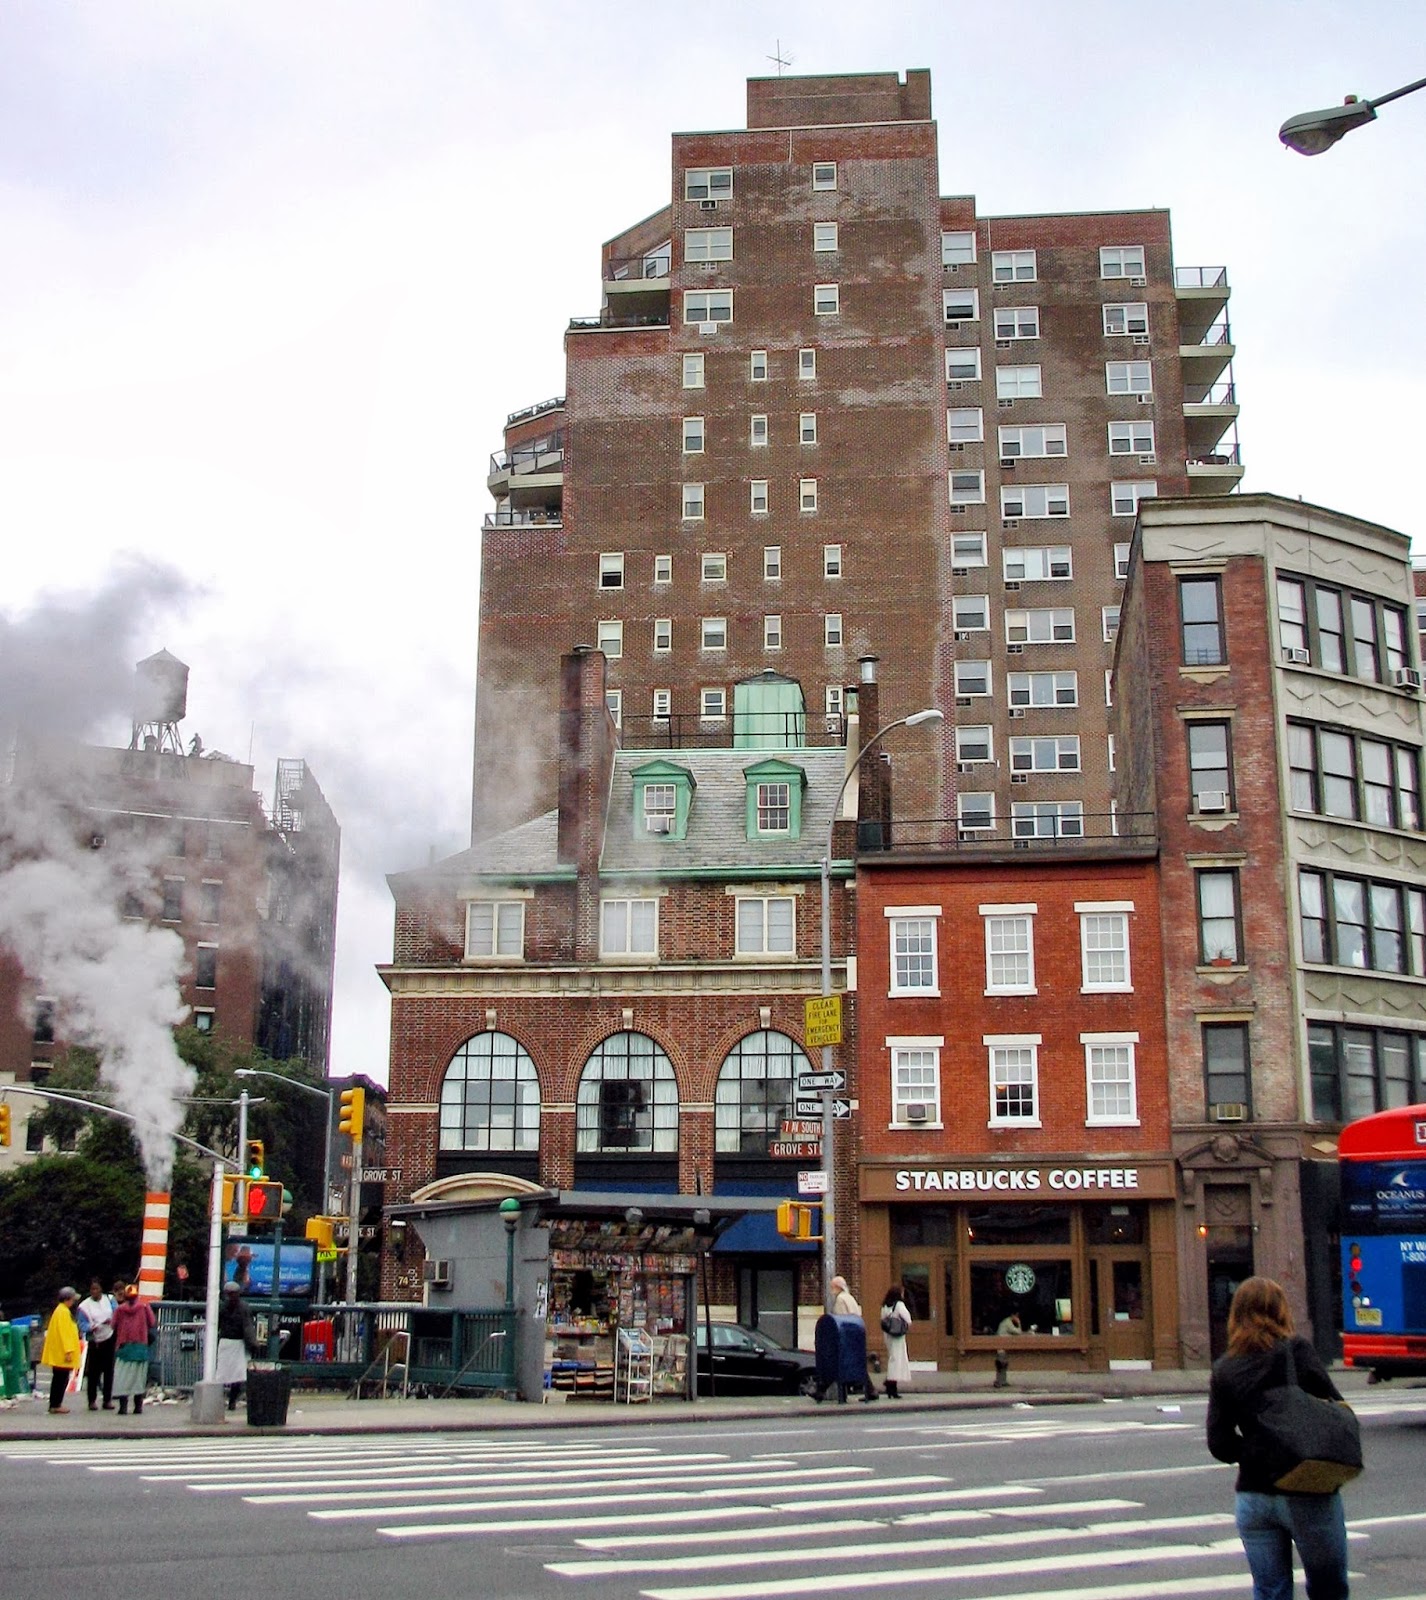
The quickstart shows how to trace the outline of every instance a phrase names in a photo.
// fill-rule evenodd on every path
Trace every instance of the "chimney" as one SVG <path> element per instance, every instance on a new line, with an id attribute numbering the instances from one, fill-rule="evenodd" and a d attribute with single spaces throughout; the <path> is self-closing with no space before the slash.
<path id="1" fill-rule="evenodd" d="M 561 659 L 558 774 L 557 860 L 563 865 L 573 865 L 578 871 L 579 889 L 575 936 L 575 959 L 587 958 L 598 950 L 598 876 L 616 742 L 614 723 L 605 699 L 607 659 L 599 649 L 582 644 Z"/>
<path id="2" fill-rule="evenodd" d="M 858 770 L 857 850 L 879 850 L 887 847 L 890 789 L 888 763 L 883 760 L 881 751 L 877 749 L 869 751 Z M 871 655 L 859 658 L 857 701 L 859 749 L 864 749 L 880 731 L 878 657 Z"/>

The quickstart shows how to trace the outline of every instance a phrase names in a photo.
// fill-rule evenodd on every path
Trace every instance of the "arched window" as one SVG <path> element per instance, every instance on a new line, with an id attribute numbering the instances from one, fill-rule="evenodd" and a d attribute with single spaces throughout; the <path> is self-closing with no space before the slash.
<path id="1" fill-rule="evenodd" d="M 582 1072 L 577 1094 L 577 1153 L 677 1152 L 678 1145 L 678 1090 L 671 1062 L 661 1047 L 647 1035 L 625 1031 L 606 1038 L 590 1056 Z"/>
<path id="2" fill-rule="evenodd" d="M 487 1031 L 472 1037 L 457 1049 L 444 1076 L 440 1098 L 439 1149 L 446 1151 L 533 1152 L 539 1149 L 540 1094 L 537 1073 L 531 1057 L 515 1038 L 501 1032 Z"/>
<path id="3" fill-rule="evenodd" d="M 778 1031 L 760 1031 L 744 1036 L 727 1055 L 719 1071 L 715 1105 L 716 1153 L 767 1156 L 770 1141 L 778 1138 L 782 1122 L 794 1114 L 795 1080 L 800 1073 L 812 1071 L 807 1056 L 792 1038 Z"/>

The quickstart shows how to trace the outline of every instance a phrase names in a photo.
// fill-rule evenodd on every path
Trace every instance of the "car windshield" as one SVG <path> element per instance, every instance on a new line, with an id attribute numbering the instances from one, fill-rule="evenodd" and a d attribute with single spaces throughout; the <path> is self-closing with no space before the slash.
<path id="1" fill-rule="evenodd" d="M 733 1324 L 714 1323 L 712 1327 L 714 1348 L 719 1349 L 755 1349 L 782 1352 L 786 1348 L 760 1331 Z M 707 1323 L 700 1322 L 696 1326 L 696 1347 L 700 1350 L 707 1350 Z"/>

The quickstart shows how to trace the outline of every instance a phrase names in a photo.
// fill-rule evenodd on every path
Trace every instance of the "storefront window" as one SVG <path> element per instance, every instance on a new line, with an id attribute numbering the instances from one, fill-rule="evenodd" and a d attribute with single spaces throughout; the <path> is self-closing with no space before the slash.
<path id="1" fill-rule="evenodd" d="M 1032 1246 L 1066 1244 L 1070 1242 L 1070 1207 L 1063 1205 L 1027 1205 L 969 1210 L 967 1219 L 970 1241 L 975 1246 Z"/>
<path id="2" fill-rule="evenodd" d="M 770 1141 L 779 1138 L 782 1122 L 793 1115 L 795 1077 L 812 1070 L 806 1055 L 791 1037 L 780 1032 L 763 1030 L 743 1037 L 731 1050 L 721 1066 L 716 1091 L 716 1152 L 767 1157 Z"/>
<path id="3" fill-rule="evenodd" d="M 1084 1213 L 1084 1227 L 1086 1243 L 1090 1245 L 1137 1245 L 1143 1243 L 1145 1236 L 1144 1208 L 1139 1205 L 1111 1205 L 1107 1206 L 1086 1206 Z"/>
<path id="4" fill-rule="evenodd" d="M 672 1065 L 663 1049 L 652 1039 L 640 1033 L 622 1032 L 605 1039 L 590 1057 L 582 1073 L 577 1094 L 576 1151 L 583 1153 L 677 1152 L 678 1145 L 678 1091 Z"/>
<path id="5" fill-rule="evenodd" d="M 895 1248 L 950 1247 L 955 1240 L 956 1209 L 950 1206 L 930 1205 L 913 1207 L 905 1206 L 893 1207 L 891 1211 L 891 1237 Z"/>
<path id="6" fill-rule="evenodd" d="M 1026 1335 L 1072 1335 L 1074 1331 L 1072 1289 L 1072 1263 L 1069 1259 L 1025 1260 L 1009 1257 L 993 1261 L 972 1261 L 970 1272 L 971 1334 L 1005 1338 Z"/>

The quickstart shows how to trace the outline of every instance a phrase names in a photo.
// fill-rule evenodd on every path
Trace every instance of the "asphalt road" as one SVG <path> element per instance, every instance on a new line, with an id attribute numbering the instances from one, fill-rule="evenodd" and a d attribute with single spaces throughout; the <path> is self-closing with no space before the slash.
<path id="1" fill-rule="evenodd" d="M 247 1437 L 17 1444 L 0 1449 L 0 1594 L 7 1600 L 43 1600 L 92 1587 L 151 1600 L 239 1597 L 266 1600 L 432 1600 L 479 1595 L 484 1600 L 766 1600 L 799 1595 L 923 1594 L 936 1600 L 1125 1600 L 1251 1593 L 1232 1519 L 1232 1470 L 1210 1462 L 1202 1444 L 1203 1400 L 1110 1402 L 934 1416 L 852 1404 L 754 1421 L 616 1429 L 546 1428 L 537 1433 Z M 1426 1598 L 1426 1392 L 1381 1390 L 1362 1400 L 1369 1472 L 1346 1492 L 1355 1600 Z"/>

